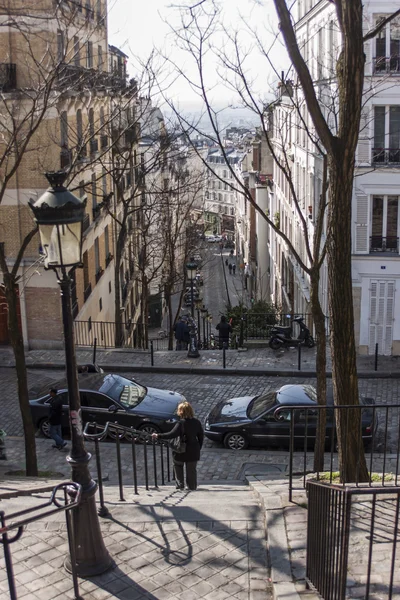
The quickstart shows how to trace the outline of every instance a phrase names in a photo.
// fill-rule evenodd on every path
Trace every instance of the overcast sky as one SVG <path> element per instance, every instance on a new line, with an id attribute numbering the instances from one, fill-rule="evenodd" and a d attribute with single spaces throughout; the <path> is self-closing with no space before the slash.
<path id="1" fill-rule="evenodd" d="M 192 79 L 197 78 L 197 71 L 190 56 L 177 49 L 176 36 L 172 33 L 168 23 L 178 23 L 178 5 L 194 5 L 198 0 L 143 0 L 139 3 L 131 0 L 108 0 L 109 12 L 108 22 L 109 28 L 109 41 L 130 56 L 138 56 L 144 61 L 156 47 L 161 50 L 179 64 Z M 242 46 L 249 50 L 255 45 L 254 31 L 265 39 L 264 47 L 269 47 L 274 39 L 273 33 L 277 31 L 277 23 L 273 0 L 220 0 L 220 5 L 224 11 L 223 23 L 230 31 L 239 30 L 241 34 Z M 266 96 L 271 93 L 271 89 L 276 83 L 276 77 L 266 59 L 261 57 L 260 51 L 255 48 L 251 49 L 251 59 L 247 58 L 246 65 L 254 87 L 259 97 Z M 216 85 L 217 62 L 210 58 L 205 73 L 208 86 L 213 89 L 213 99 L 215 103 L 234 102 L 233 93 L 224 85 Z M 182 78 L 177 78 L 169 90 L 169 94 L 181 102 L 193 102 L 197 98 Z M 285 53 L 281 44 L 275 43 L 271 56 L 279 73 L 285 66 Z M 224 38 L 222 34 L 214 38 L 214 42 L 218 47 L 222 48 Z M 138 68 L 131 63 L 129 69 L 131 76 L 135 76 L 134 70 Z M 165 74 L 168 67 L 164 67 Z"/>

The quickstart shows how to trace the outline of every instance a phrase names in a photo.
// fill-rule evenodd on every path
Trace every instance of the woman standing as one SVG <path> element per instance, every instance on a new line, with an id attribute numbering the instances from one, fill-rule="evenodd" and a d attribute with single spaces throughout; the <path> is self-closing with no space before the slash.
<path id="1" fill-rule="evenodd" d="M 202 426 L 199 420 L 195 418 L 193 409 L 189 402 L 184 402 L 178 405 L 177 414 L 180 420 L 170 432 L 162 434 L 152 433 L 153 439 L 173 439 L 181 436 L 186 443 L 186 451 L 183 453 L 172 452 L 174 466 L 176 485 L 177 489 L 184 489 L 184 465 L 186 465 L 186 484 L 188 489 L 193 490 L 197 490 L 197 463 L 200 458 L 200 453 L 203 443 L 204 435 Z"/>

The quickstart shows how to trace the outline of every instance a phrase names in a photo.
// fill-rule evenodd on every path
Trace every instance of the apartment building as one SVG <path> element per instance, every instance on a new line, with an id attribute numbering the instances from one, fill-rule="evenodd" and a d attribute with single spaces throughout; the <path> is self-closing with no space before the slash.
<path id="1" fill-rule="evenodd" d="M 227 148 L 224 155 L 220 148 L 209 148 L 206 159 L 207 167 L 208 167 L 206 184 L 204 190 L 204 221 L 205 233 L 216 234 L 223 234 L 233 238 L 234 232 L 235 204 L 235 196 L 233 186 L 234 182 L 232 172 L 228 165 L 234 169 L 241 159 L 242 153 L 238 152 L 235 148 Z"/>
<path id="2" fill-rule="evenodd" d="M 270 279 L 270 255 L 268 248 L 270 229 L 266 221 L 255 208 L 246 194 L 241 191 L 245 187 L 254 202 L 264 213 L 269 215 L 269 195 L 272 185 L 273 161 L 264 135 L 260 130 L 247 144 L 247 151 L 242 155 L 242 159 L 236 166 L 235 173 L 242 185 L 238 187 L 235 197 L 236 228 L 235 232 L 236 252 L 239 264 L 242 268 L 246 286 L 250 296 L 257 300 L 265 300 L 270 301 L 271 296 Z"/>
<path id="3" fill-rule="evenodd" d="M 135 106 L 137 102 L 137 90 L 133 81 L 127 82 L 126 55 L 107 43 L 107 0 L 86 0 L 82 2 L 43 0 L 16 0 L 10 8 L 0 14 L 0 21 L 5 24 L 0 30 L 1 66 L 1 102 L 10 112 L 17 124 L 24 123 L 14 137 L 17 144 L 24 128 L 36 123 L 34 116 L 43 107 L 43 115 L 16 170 L 9 181 L 0 206 L 0 239 L 4 241 L 8 263 L 12 265 L 25 237 L 34 225 L 27 202 L 40 196 L 48 186 L 43 172 L 62 170 L 68 171 L 68 187 L 75 194 L 87 198 L 83 246 L 83 268 L 75 271 L 72 293 L 74 319 L 81 322 L 88 344 L 93 339 L 95 323 L 130 319 L 134 307 L 127 293 L 121 306 L 115 307 L 115 272 L 120 270 L 114 259 L 118 226 L 110 214 L 118 212 L 117 182 L 124 192 L 134 185 L 135 169 L 134 161 L 125 157 L 132 155 L 137 139 L 135 124 Z M 62 344 L 61 307 L 57 278 L 53 271 L 44 271 L 39 250 L 39 239 L 36 235 L 25 253 L 20 268 L 19 295 L 22 333 L 26 347 L 53 347 Z M 0 302 L 0 343 L 7 343 L 6 310 L 4 302 Z M 2 179 L 10 172 L 10 160 L 2 161 Z M 132 293 L 136 302 L 139 291 L 136 287 Z M 123 295 L 124 278 L 119 284 Z M 125 241 L 129 248 L 129 235 Z M 124 255 L 123 260 L 132 260 Z"/>
<path id="4" fill-rule="evenodd" d="M 394 18 L 376 37 L 365 44 L 366 63 L 363 108 L 352 201 L 352 268 L 356 337 L 359 353 L 374 354 L 377 343 L 379 354 L 400 354 L 400 270 L 399 251 L 400 127 L 400 82 L 399 78 L 400 20 Z M 270 116 L 270 134 L 279 157 L 287 159 L 302 213 L 307 225 L 307 238 L 312 243 L 323 178 L 323 160 L 313 137 L 313 127 L 294 76 L 292 80 L 281 86 Z M 332 130 L 335 126 L 336 61 L 342 44 L 334 5 L 327 0 L 299 0 L 296 34 L 302 53 L 309 67 L 323 112 Z M 309 311 L 309 282 L 307 276 L 280 237 L 271 232 L 270 248 L 272 298 L 286 310 L 300 313 Z M 274 189 L 270 197 L 270 213 L 278 215 L 282 230 L 288 236 L 302 261 L 307 265 L 308 261 L 300 219 L 294 208 L 292 193 L 282 171 L 274 165 Z M 364 31 L 369 31 L 383 19 L 398 9 L 397 1 L 367 0 L 364 4 Z M 327 315 L 327 268 L 325 263 L 321 272 L 320 297 L 324 310 Z"/>

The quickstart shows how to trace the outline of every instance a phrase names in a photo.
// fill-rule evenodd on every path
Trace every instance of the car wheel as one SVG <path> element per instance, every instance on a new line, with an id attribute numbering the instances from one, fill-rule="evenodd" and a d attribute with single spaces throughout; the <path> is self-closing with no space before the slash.
<path id="1" fill-rule="evenodd" d="M 45 437 L 50 438 L 50 424 L 48 418 L 46 418 L 42 420 L 39 425 L 39 428 L 41 432 Z"/>
<path id="2" fill-rule="evenodd" d="M 160 429 L 155 425 L 151 423 L 145 423 L 138 427 L 138 429 L 142 432 L 146 433 L 150 435 L 153 433 L 159 433 L 160 431 Z"/>
<path id="3" fill-rule="evenodd" d="M 270 348 L 274 350 L 276 350 L 280 348 L 282 344 L 282 342 L 277 338 L 272 338 L 269 343 Z"/>
<path id="4" fill-rule="evenodd" d="M 224 439 L 224 444 L 226 448 L 233 450 L 243 450 L 247 448 L 248 444 L 247 438 L 242 434 L 233 432 L 226 435 Z"/>
<path id="5" fill-rule="evenodd" d="M 310 348 L 314 347 L 315 345 L 315 341 L 313 337 L 311 336 L 309 336 L 306 342 L 306 345 Z"/>

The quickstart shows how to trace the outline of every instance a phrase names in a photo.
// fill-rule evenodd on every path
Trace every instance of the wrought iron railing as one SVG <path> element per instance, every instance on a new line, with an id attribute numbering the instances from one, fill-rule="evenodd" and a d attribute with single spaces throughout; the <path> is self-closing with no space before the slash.
<path id="1" fill-rule="evenodd" d="M 17 600 L 17 591 L 14 576 L 12 561 L 11 550 L 12 544 L 20 539 L 27 525 L 58 513 L 65 512 L 67 533 L 69 548 L 71 559 L 71 571 L 73 582 L 75 597 L 80 599 L 78 579 L 76 569 L 75 547 L 73 536 L 73 527 L 71 521 L 71 511 L 78 506 L 81 500 L 81 486 L 73 482 L 64 482 L 54 487 L 49 500 L 36 506 L 8 514 L 0 510 L 0 541 L 3 547 L 6 568 L 10 595 L 11 600 Z M 61 492 L 63 495 L 63 505 L 58 497 Z M 9 533 L 16 531 L 14 535 L 10 536 Z"/>
<path id="2" fill-rule="evenodd" d="M 400 148 L 373 148 L 372 153 L 372 164 L 400 164 Z"/>
<path id="3" fill-rule="evenodd" d="M 121 443 L 123 439 L 129 443 L 131 448 L 132 470 L 131 483 L 135 494 L 138 494 L 141 487 L 148 490 L 151 484 L 156 488 L 171 481 L 173 475 L 171 468 L 171 453 L 168 443 L 162 440 L 155 440 L 146 432 L 123 426 L 116 423 L 107 422 L 104 427 L 92 422 L 85 425 L 84 434 L 86 441 L 94 443 L 100 506 L 99 512 L 100 516 L 109 516 L 109 511 L 105 504 L 103 487 L 100 442 L 109 436 L 115 439 L 115 451 L 117 462 L 117 475 L 120 501 L 124 501 L 124 485 L 128 484 L 124 481 L 121 454 Z M 110 456 L 110 448 L 107 446 L 107 456 Z"/>
<path id="4" fill-rule="evenodd" d="M 389 559 L 390 570 L 385 572 L 385 576 L 379 578 L 379 598 L 394 598 L 394 584 L 398 566 L 396 562 L 399 526 L 400 488 L 344 488 L 339 486 L 311 481 L 307 484 L 308 498 L 307 552 L 306 557 L 306 578 L 310 587 L 316 589 L 325 600 L 344 600 L 349 597 L 376 598 L 374 587 L 376 580 L 372 571 L 376 553 L 381 553 L 384 547 Z M 367 550 L 360 561 L 359 554 L 362 535 L 365 539 Z M 357 575 L 351 573 L 352 562 L 357 565 Z"/>
<path id="5" fill-rule="evenodd" d="M 400 57 L 396 55 L 393 55 L 389 57 L 384 57 L 382 56 L 378 57 L 374 57 L 373 62 L 373 70 L 374 74 L 400 73 Z"/>
<path id="6" fill-rule="evenodd" d="M 92 292 L 92 287 L 90 282 L 86 288 L 85 287 L 84 294 L 84 301 L 86 302 L 87 298 L 88 299 Z"/>
<path id="7" fill-rule="evenodd" d="M 370 252 L 388 252 L 398 254 L 399 252 L 399 238 L 395 236 L 385 236 L 387 237 L 379 236 L 370 236 Z"/>
<path id="8" fill-rule="evenodd" d="M 279 406 L 274 414 L 277 421 L 286 422 L 285 435 L 279 435 L 280 443 L 286 443 L 289 447 L 289 467 L 288 471 L 289 491 L 289 500 L 292 501 L 293 492 L 305 489 L 309 473 L 318 480 L 326 477 L 321 473 L 327 473 L 328 482 L 333 483 L 338 467 L 338 442 L 337 423 L 338 413 L 342 411 L 341 422 L 343 429 L 341 439 L 346 440 L 354 433 L 353 426 L 355 411 L 360 413 L 359 421 L 361 430 L 358 441 L 364 445 L 368 477 L 366 482 L 362 478 L 362 465 L 360 457 L 365 455 L 360 446 L 356 451 L 356 467 L 353 484 L 357 486 L 400 486 L 400 437 L 399 433 L 400 413 L 400 404 L 374 405 L 373 399 L 363 398 L 360 405 L 325 406 L 319 405 L 311 406 Z M 322 470 L 314 471 L 314 448 L 317 424 L 324 412 L 326 417 L 325 442 L 325 452 Z M 342 452 L 342 462 L 346 464 L 347 450 L 346 445 Z"/>

